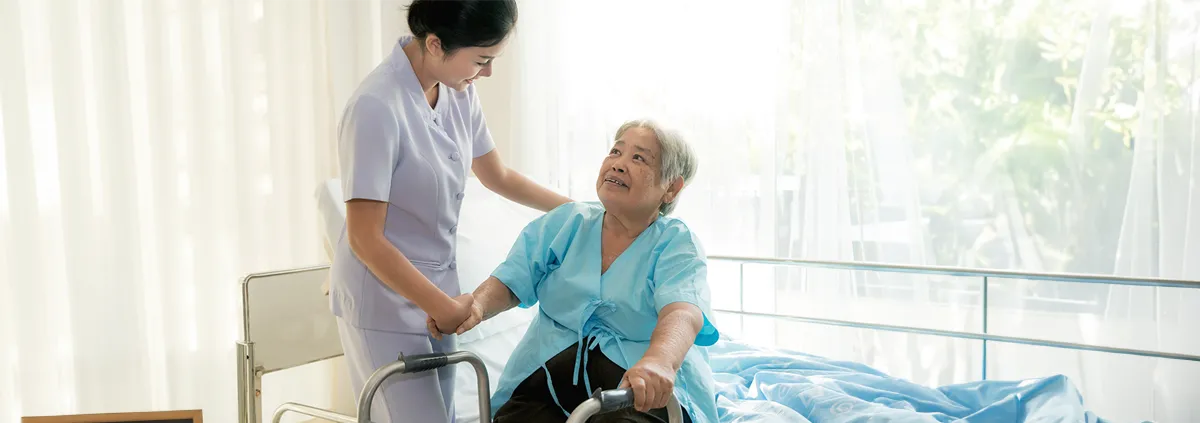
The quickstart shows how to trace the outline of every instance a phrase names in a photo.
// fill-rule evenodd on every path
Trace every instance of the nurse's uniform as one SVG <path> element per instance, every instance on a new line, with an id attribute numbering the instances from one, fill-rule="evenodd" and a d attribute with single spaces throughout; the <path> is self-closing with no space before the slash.
<path id="1" fill-rule="evenodd" d="M 401 38 L 388 58 L 367 76 L 348 102 L 338 129 L 338 151 L 345 200 L 360 199 L 388 202 L 385 237 L 403 253 L 421 273 L 451 297 L 461 294 L 455 260 L 455 233 L 471 160 L 491 151 L 494 147 L 473 85 L 460 93 L 441 84 L 436 107 L 430 108 L 415 73 L 402 47 L 413 40 L 412 36 Z M 376 369 L 396 360 L 399 353 L 407 355 L 455 350 L 453 335 L 438 341 L 431 338 L 426 329 L 427 313 L 383 284 L 351 251 L 344 227 L 333 258 L 330 297 L 332 311 L 338 318 L 341 338 L 356 396 Z M 372 405 L 372 422 L 453 422 L 453 368 L 445 367 L 434 372 L 390 377 Z"/>

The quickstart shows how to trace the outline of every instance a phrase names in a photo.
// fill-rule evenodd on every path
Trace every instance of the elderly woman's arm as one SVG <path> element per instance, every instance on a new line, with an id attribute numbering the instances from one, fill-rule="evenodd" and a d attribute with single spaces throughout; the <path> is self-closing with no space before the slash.
<path id="1" fill-rule="evenodd" d="M 509 288 L 494 276 L 490 276 L 487 280 L 478 287 L 472 294 L 474 300 L 470 308 L 470 314 L 457 328 L 455 333 L 460 335 L 473 328 L 483 321 L 519 305 L 519 301 Z M 438 331 L 434 320 L 429 319 L 427 323 L 431 335 L 436 339 L 441 339 L 442 333 Z"/>
<path id="2" fill-rule="evenodd" d="M 622 385 L 634 389 L 635 409 L 644 412 L 666 406 L 673 392 L 675 376 L 682 365 L 685 356 L 695 341 L 704 324 L 703 314 L 697 306 L 684 302 L 675 302 L 667 305 L 660 311 L 656 327 L 651 336 L 650 345 L 642 359 L 629 369 L 625 374 Z"/>
<path id="3" fill-rule="evenodd" d="M 519 300 L 506 285 L 494 276 L 491 276 L 474 291 L 475 303 L 473 303 L 471 316 L 458 329 L 458 333 L 461 334 L 482 322 L 500 313 L 518 306 Z"/>

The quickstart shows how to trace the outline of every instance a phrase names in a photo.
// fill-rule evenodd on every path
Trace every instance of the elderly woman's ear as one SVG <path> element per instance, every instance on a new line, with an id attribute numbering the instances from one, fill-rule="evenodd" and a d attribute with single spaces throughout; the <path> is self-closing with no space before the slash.
<path id="1" fill-rule="evenodd" d="M 684 186 L 684 181 L 682 177 L 676 177 L 673 181 L 669 183 L 667 189 L 662 198 L 662 203 L 667 204 L 673 203 Z"/>

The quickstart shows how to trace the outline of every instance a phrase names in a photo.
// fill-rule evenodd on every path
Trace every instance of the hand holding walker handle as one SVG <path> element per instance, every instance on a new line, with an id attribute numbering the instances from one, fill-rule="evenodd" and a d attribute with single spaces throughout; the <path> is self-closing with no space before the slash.
<path id="1" fill-rule="evenodd" d="M 603 390 L 596 389 L 591 398 L 579 405 L 569 416 L 567 423 L 584 423 L 589 418 L 596 414 L 605 413 L 634 407 L 634 391 L 628 387 L 623 389 Z M 668 414 L 670 423 L 683 423 L 682 408 L 673 394 L 667 405 Z"/>

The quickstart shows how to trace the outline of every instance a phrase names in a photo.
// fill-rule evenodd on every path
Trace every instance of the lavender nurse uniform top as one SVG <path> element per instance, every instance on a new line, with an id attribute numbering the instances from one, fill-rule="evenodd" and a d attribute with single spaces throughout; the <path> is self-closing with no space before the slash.
<path id="1" fill-rule="evenodd" d="M 494 144 L 486 125 L 474 85 L 461 92 L 441 85 L 436 107 L 430 107 L 409 61 L 402 48 L 414 38 L 410 36 L 400 39 L 387 60 L 371 72 L 350 99 L 338 132 L 338 147 L 344 200 L 363 199 L 388 202 L 384 232 L 386 238 L 402 252 L 424 276 L 452 297 L 460 294 L 455 258 L 455 235 L 468 172 L 472 159 L 490 152 Z M 385 285 L 351 252 L 344 227 L 337 244 L 331 270 L 330 299 L 333 313 L 352 325 L 363 329 L 426 335 L 426 312 Z"/>

